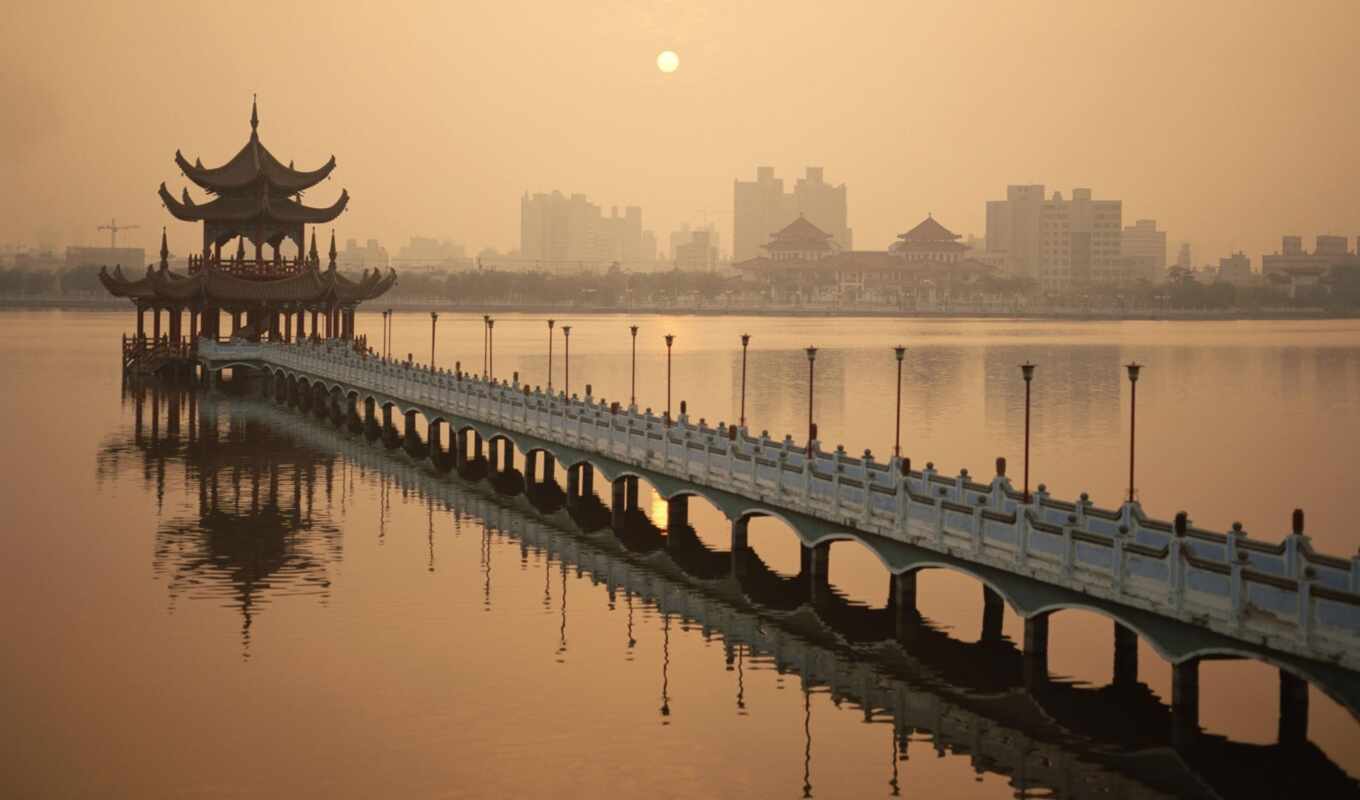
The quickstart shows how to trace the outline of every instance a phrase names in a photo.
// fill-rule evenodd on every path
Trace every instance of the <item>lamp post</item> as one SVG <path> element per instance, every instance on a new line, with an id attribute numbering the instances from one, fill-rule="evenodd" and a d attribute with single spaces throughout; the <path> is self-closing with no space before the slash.
<path id="1" fill-rule="evenodd" d="M 630 394 L 630 407 L 636 405 L 636 341 L 639 328 L 637 325 L 631 325 L 630 330 L 632 342 L 632 358 L 631 371 Z"/>
<path id="2" fill-rule="evenodd" d="M 381 311 L 382 325 L 382 345 L 381 354 L 385 359 L 388 349 L 387 339 L 388 335 L 388 310 Z"/>
<path id="3" fill-rule="evenodd" d="M 749 334 L 741 334 L 742 354 L 741 390 L 740 413 L 740 418 L 739 427 L 744 430 L 746 426 L 745 406 L 746 394 L 747 354 L 750 338 Z"/>
<path id="4" fill-rule="evenodd" d="M 390 359 L 392 344 L 393 320 L 393 310 L 389 307 L 386 311 L 387 321 L 387 355 Z"/>
<path id="5" fill-rule="evenodd" d="M 1024 503 L 1030 503 L 1029 480 L 1031 411 L 1031 385 L 1036 365 L 1027 361 L 1021 365 L 1022 374 L 1025 385 L 1025 422 L 1024 445 Z"/>
<path id="6" fill-rule="evenodd" d="M 667 350 L 667 393 L 666 422 L 668 426 L 671 421 L 672 375 L 671 361 L 672 345 L 675 338 L 673 334 L 666 334 L 664 338 Z"/>
<path id="7" fill-rule="evenodd" d="M 548 334 L 548 374 L 547 385 L 549 393 L 551 393 L 552 387 L 552 360 L 553 338 L 553 332 L 555 320 L 551 318 L 547 320 Z"/>
<path id="8" fill-rule="evenodd" d="M 564 336 L 564 391 L 568 399 L 570 398 L 569 363 L 569 337 L 571 325 L 564 325 L 562 328 Z"/>
<path id="9" fill-rule="evenodd" d="M 432 326 L 431 329 L 431 355 L 430 366 L 432 373 L 435 369 L 435 357 L 436 335 L 436 329 L 438 317 L 438 313 L 432 310 L 430 314 Z"/>
<path id="10" fill-rule="evenodd" d="M 489 378 L 489 373 L 488 363 L 489 357 L 489 331 L 490 315 L 483 315 L 484 331 L 484 347 L 483 370 L 482 375 L 484 380 Z"/>
<path id="11" fill-rule="evenodd" d="M 902 385 L 903 364 L 906 350 L 905 346 L 898 345 L 894 349 L 897 365 L 896 411 L 895 420 L 895 441 L 894 454 L 899 460 L 901 456 L 901 439 L 900 435 L 901 427 Z"/>
<path id="12" fill-rule="evenodd" d="M 1134 361 L 1126 365 L 1131 388 L 1130 439 L 1129 472 L 1129 491 L 1128 502 L 1134 502 L 1135 498 L 1134 466 L 1135 462 L 1135 454 L 1136 396 L 1136 385 L 1142 365 Z"/>
<path id="13" fill-rule="evenodd" d="M 814 368 L 817 349 L 815 346 L 808 346 L 806 350 L 809 366 L 809 389 L 808 412 L 808 452 L 810 456 L 813 451 L 813 440 L 816 438 L 815 433 L 815 426 L 813 420 L 813 411 L 814 389 L 815 384 L 814 375 Z"/>
<path id="14" fill-rule="evenodd" d="M 494 381 L 494 318 L 488 317 L 487 322 L 488 348 L 488 379 Z"/>

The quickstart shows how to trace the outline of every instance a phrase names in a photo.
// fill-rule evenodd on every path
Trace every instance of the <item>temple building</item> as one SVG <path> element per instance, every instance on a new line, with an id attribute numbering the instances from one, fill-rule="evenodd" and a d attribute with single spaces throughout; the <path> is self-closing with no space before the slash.
<path id="1" fill-rule="evenodd" d="M 759 284 L 773 302 L 850 302 L 898 305 L 933 305 L 944 299 L 974 292 L 981 280 L 994 274 L 997 268 L 966 257 L 967 245 L 957 241 L 961 238 L 930 217 L 905 233 L 885 251 L 839 250 L 831 236 L 802 217 L 771 236 L 771 241 L 763 247 L 769 254 L 733 264 L 748 282 Z"/>
<path id="2" fill-rule="evenodd" d="M 189 348 L 192 338 L 228 336 L 286 342 L 302 338 L 354 338 L 354 312 L 359 303 L 379 297 L 396 282 L 396 272 L 366 272 L 356 281 L 337 272 L 334 231 L 331 235 L 328 266 L 322 269 L 313 226 L 309 250 L 304 253 L 307 227 L 332 222 L 344 211 L 350 198 L 345 190 L 328 208 L 303 205 L 302 194 L 330 176 L 336 164 L 333 156 L 319 169 L 301 172 L 275 158 L 259 139 L 257 107 L 252 103 L 250 140 L 229 162 L 211 169 L 176 152 L 175 161 L 186 177 L 212 197 L 204 203 L 194 202 L 186 188 L 177 200 L 162 182 L 158 194 L 174 218 L 203 224 L 202 251 L 189 257 L 187 275 L 170 270 L 166 236 L 163 230 L 159 265 L 149 265 L 144 276 L 129 279 L 119 267 L 101 269 L 100 279 L 112 295 L 129 298 L 137 308 L 136 350 L 142 351 L 149 343 Z M 230 328 L 222 327 L 222 313 L 228 314 Z M 144 316 L 152 311 L 150 331 Z M 168 323 L 162 330 L 162 311 Z"/>

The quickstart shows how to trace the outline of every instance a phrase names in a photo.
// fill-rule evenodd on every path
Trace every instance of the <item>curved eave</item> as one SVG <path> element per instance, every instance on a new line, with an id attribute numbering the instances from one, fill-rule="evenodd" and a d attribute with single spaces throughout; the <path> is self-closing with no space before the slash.
<path id="1" fill-rule="evenodd" d="M 172 216 L 183 221 L 201 221 L 242 223 L 263 220 L 285 223 L 317 224 L 333 221 L 346 209 L 349 197 L 344 189 L 336 202 L 329 207 L 321 208 L 306 206 L 283 197 L 270 198 L 266 205 L 255 198 L 219 197 L 207 203 L 197 204 L 176 199 L 162 182 L 157 193 Z"/>
<path id="2" fill-rule="evenodd" d="M 337 163 L 333 155 L 318 170 L 298 171 L 282 164 L 255 138 L 236 155 L 222 167 L 208 168 L 189 162 L 178 149 L 175 154 L 175 163 L 187 178 L 203 189 L 216 194 L 229 193 L 256 186 L 262 181 L 283 194 L 294 194 L 307 190 L 329 177 Z"/>

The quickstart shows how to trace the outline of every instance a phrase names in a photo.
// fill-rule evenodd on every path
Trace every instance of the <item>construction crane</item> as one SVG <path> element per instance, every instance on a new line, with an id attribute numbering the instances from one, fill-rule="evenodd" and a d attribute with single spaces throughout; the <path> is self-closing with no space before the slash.
<path id="1" fill-rule="evenodd" d="M 141 227 L 135 224 L 127 225 L 117 225 L 116 218 L 111 220 L 108 225 L 102 225 L 98 226 L 98 230 L 103 231 L 107 229 L 110 233 L 111 240 L 110 249 L 116 249 L 116 238 L 119 231 L 135 229 Z"/>

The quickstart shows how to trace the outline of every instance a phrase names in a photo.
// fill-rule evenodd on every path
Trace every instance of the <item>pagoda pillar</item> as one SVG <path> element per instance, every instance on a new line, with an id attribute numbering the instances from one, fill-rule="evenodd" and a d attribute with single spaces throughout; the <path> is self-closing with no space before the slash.
<path id="1" fill-rule="evenodd" d="M 314 309 L 311 312 L 311 323 L 310 328 L 312 337 L 316 337 L 318 334 L 318 310 Z"/>
<path id="2" fill-rule="evenodd" d="M 181 315 L 181 309 L 177 307 L 172 307 L 167 310 L 168 316 L 168 335 L 171 343 L 177 343 L 180 337 Z"/>
<path id="3" fill-rule="evenodd" d="M 191 307 L 189 310 L 188 327 L 188 338 L 195 341 L 198 337 L 198 329 L 199 313 L 197 309 Z"/>
<path id="4" fill-rule="evenodd" d="M 305 308 L 299 310 L 297 316 L 297 329 L 296 338 L 299 342 L 305 340 L 306 334 L 306 318 L 307 312 Z"/>
<path id="5" fill-rule="evenodd" d="M 158 342 L 160 339 L 161 333 L 160 312 L 160 308 L 156 306 L 152 306 L 153 316 L 153 339 Z"/>
<path id="6" fill-rule="evenodd" d="M 145 321 L 144 317 L 146 308 L 142 305 L 138 303 L 137 308 L 137 313 L 136 334 L 138 339 L 145 339 Z"/>
<path id="7" fill-rule="evenodd" d="M 293 314 L 287 311 L 284 315 L 284 320 L 283 341 L 286 343 L 292 341 L 293 325 Z"/>

